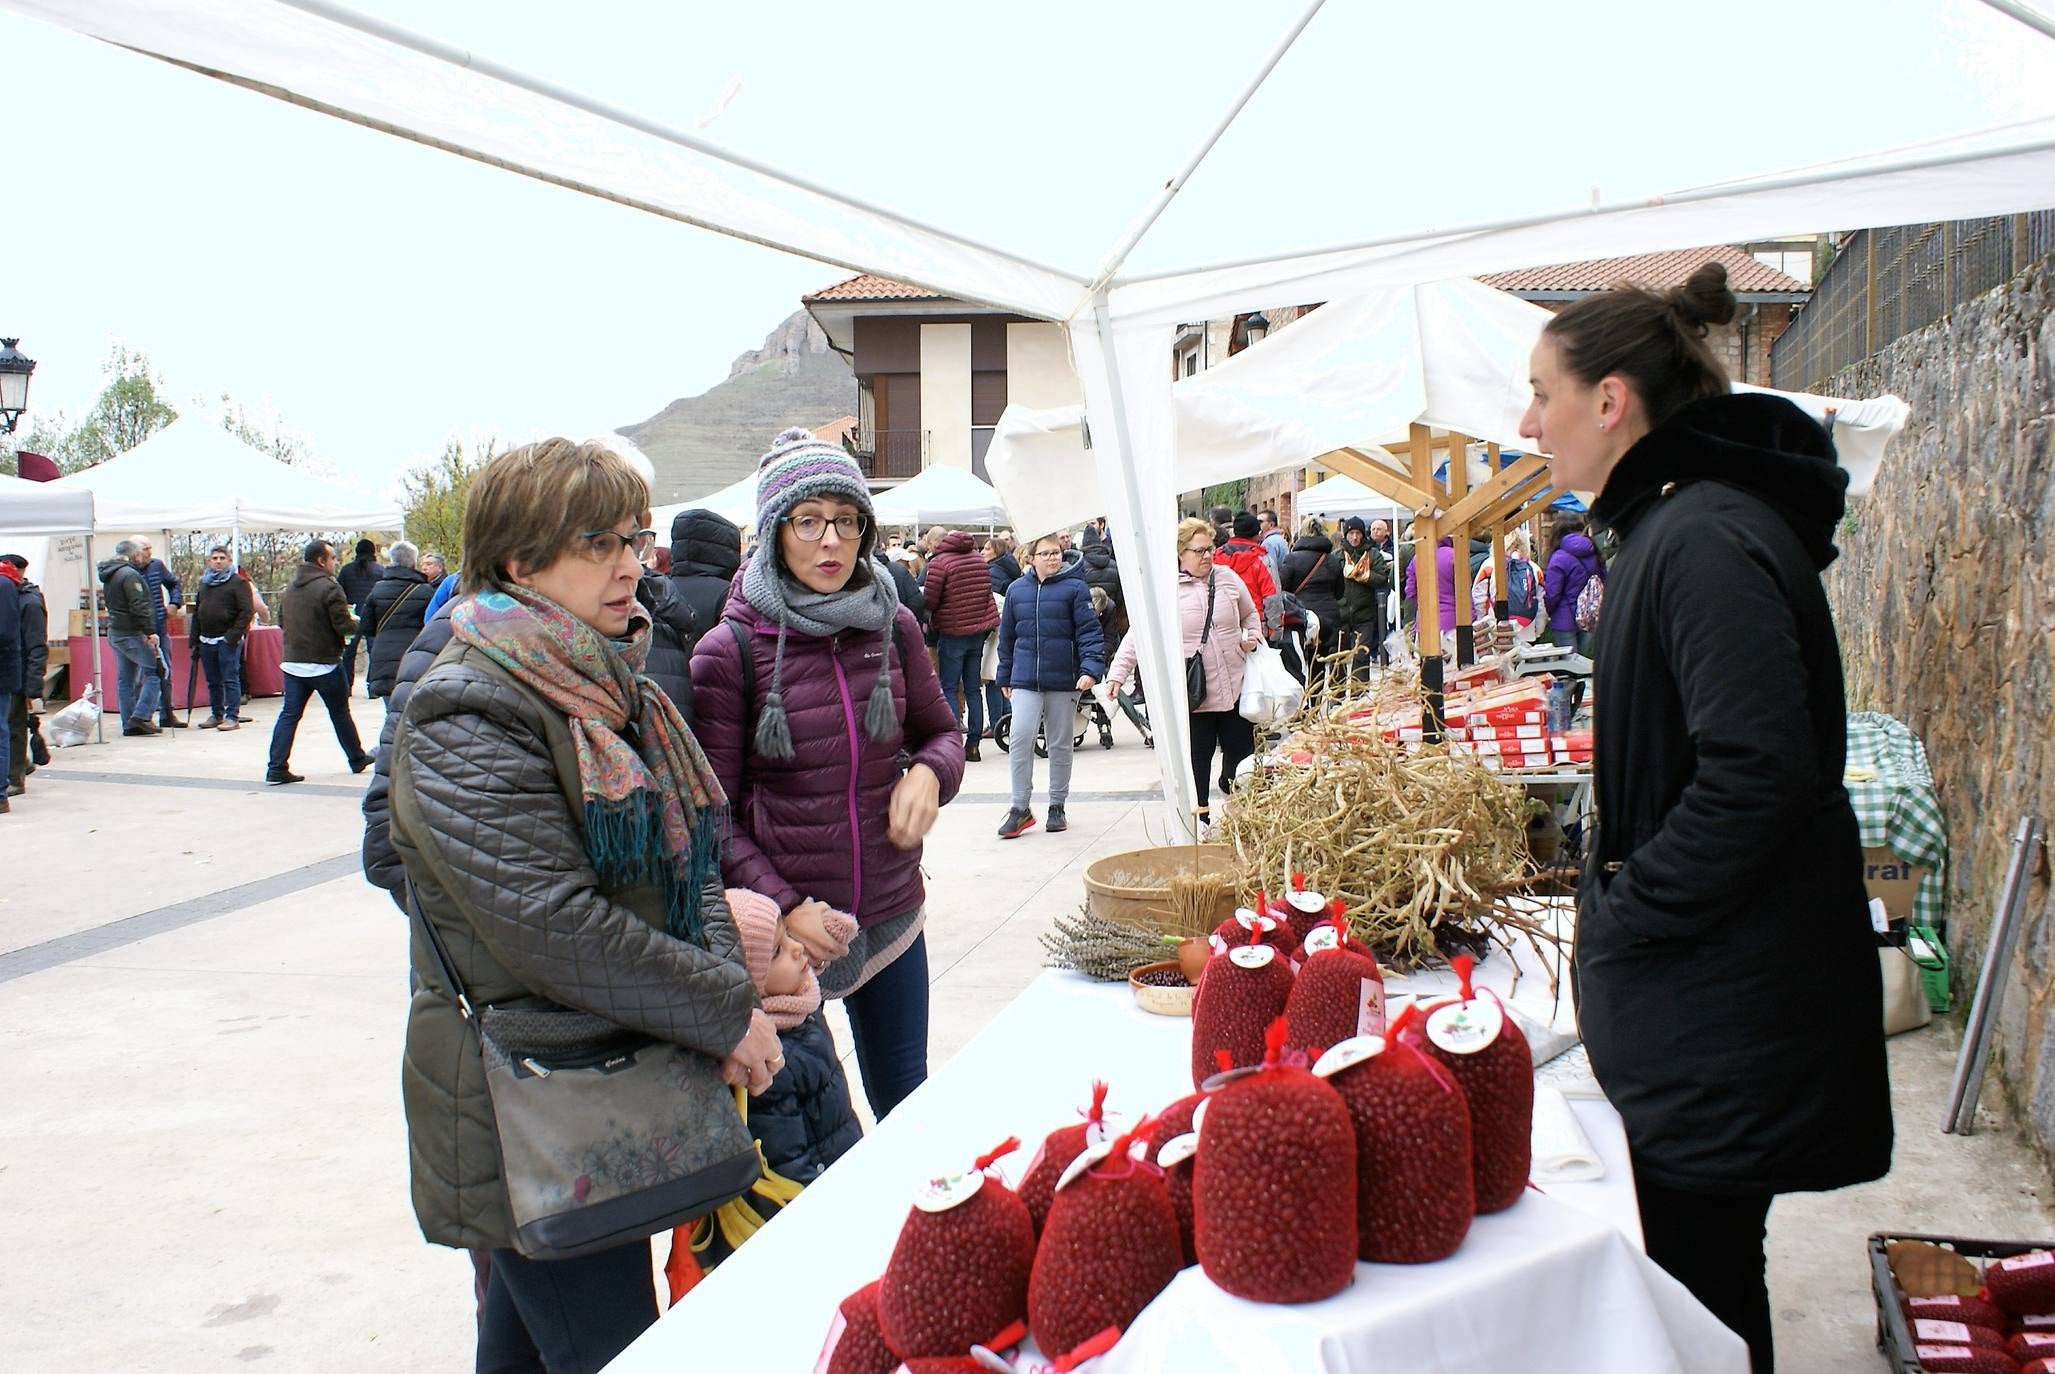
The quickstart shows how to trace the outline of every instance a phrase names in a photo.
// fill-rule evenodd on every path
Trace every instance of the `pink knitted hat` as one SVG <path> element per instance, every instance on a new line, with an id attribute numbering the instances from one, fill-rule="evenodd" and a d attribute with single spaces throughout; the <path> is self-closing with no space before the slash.
<path id="1" fill-rule="evenodd" d="M 775 997 L 764 992 L 764 985 L 775 957 L 780 913 L 774 900 L 745 889 L 728 889 L 725 896 L 739 933 L 745 965 L 764 1009 L 779 1030 L 795 1029 L 821 1005 L 822 995 L 816 972 L 809 965 L 799 992 Z M 857 922 L 840 912 L 831 912 L 824 922 L 832 936 L 846 941 L 856 933 Z"/>

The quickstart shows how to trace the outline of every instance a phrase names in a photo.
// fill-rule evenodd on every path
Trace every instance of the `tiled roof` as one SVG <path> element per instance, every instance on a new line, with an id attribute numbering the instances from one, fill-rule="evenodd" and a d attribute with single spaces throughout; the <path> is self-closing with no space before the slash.
<path id="1" fill-rule="evenodd" d="M 859 275 L 802 298 L 803 303 L 835 301 L 877 301 L 927 299 L 946 299 L 941 293 L 872 275 Z"/>
<path id="2" fill-rule="evenodd" d="M 846 435 L 857 427 L 857 418 L 848 414 L 814 427 L 812 431 L 816 438 L 829 443 L 841 443 Z"/>
<path id="3" fill-rule="evenodd" d="M 1480 282 L 1508 291 L 1602 291 L 1625 281 L 1658 291 L 1682 285 L 1693 271 L 1708 261 L 1719 261 L 1728 268 L 1729 288 L 1738 294 L 1809 292 L 1807 284 L 1759 261 L 1737 246 L 1721 245 L 1710 247 L 1544 266 L 1482 276 Z"/>

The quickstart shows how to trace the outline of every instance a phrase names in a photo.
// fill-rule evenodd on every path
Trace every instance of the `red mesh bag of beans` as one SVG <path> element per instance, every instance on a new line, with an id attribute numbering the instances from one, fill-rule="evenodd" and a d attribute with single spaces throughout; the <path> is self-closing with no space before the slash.
<path id="1" fill-rule="evenodd" d="M 972 1171 L 930 1179 L 917 1192 L 879 1287 L 879 1314 L 886 1341 L 901 1358 L 962 1355 L 1024 1318 L 1027 1285 L 1033 1262 L 1034 1232 L 1024 1203 L 991 1166 L 1020 1145 L 1015 1138 L 976 1160 Z"/>
<path id="2" fill-rule="evenodd" d="M 2055 1251 L 2041 1250 L 1991 1262 L 1984 1274 L 1985 1289 L 1990 1301 L 2005 1312 L 2018 1316 L 2035 1313 L 2055 1312 Z"/>
<path id="3" fill-rule="evenodd" d="M 1420 1009 L 1409 1003 L 1385 1037 L 1355 1037 L 1331 1048 L 1313 1070 L 1335 1089 L 1349 1113 L 1354 1131 L 1359 1258 L 1371 1262 L 1401 1264 L 1430 1263 L 1454 1254 L 1468 1234 L 1475 1213 L 1468 1102 L 1450 1074 L 1412 1039 Z"/>
<path id="4" fill-rule="evenodd" d="M 1928 1374 L 2018 1374 L 2018 1365 L 2004 1351 L 1964 1345 L 1924 1345 L 1915 1343 L 1914 1356 Z"/>
<path id="5" fill-rule="evenodd" d="M 1268 1028 L 1262 1065 L 1247 1072 L 1225 1071 L 1207 1084 L 1208 1097 L 1199 1112 L 1194 1180 L 1195 1248 L 1204 1273 L 1224 1291 L 1257 1302 L 1296 1303 L 1322 1300 L 1343 1290 L 1351 1281 L 1357 1254 L 1355 1140 L 1348 1110 L 1334 1088 L 1302 1067 L 1303 1055 L 1285 1056 L 1286 1024 L 1280 1015 Z"/>
<path id="6" fill-rule="evenodd" d="M 1960 1322 L 1920 1317 L 1911 1323 L 1915 1344 L 1949 1345 L 1966 1345 L 1999 1350 L 2006 1349 L 2006 1337 L 1994 1329 Z"/>
<path id="7" fill-rule="evenodd" d="M 1165 1188 L 1162 1171 L 1147 1155 L 1147 1120 L 1107 1146 L 1093 1147 L 1077 1158 L 1059 1182 L 1037 1249 L 1028 1295 L 1028 1321 L 1037 1343 L 1047 1355 L 1061 1360 L 1106 1329 L 1124 1330 L 1184 1266 L 1175 1213 Z"/>
<path id="8" fill-rule="evenodd" d="M 878 1316 L 878 1281 L 874 1281 L 841 1301 L 815 1369 L 815 1374 L 891 1374 L 899 1366 L 899 1358 L 890 1348 L 883 1335 Z"/>
<path id="9" fill-rule="evenodd" d="M 1460 982 L 1458 997 L 1428 1007 L 1424 1028 L 1425 1047 L 1441 1061 L 1463 1089 L 1469 1103 L 1477 1215 L 1502 1211 L 1517 1202 L 1524 1192 L 1531 1169 L 1533 1098 L 1533 1064 L 1525 1036 L 1494 994 L 1487 999 L 1477 997 L 1472 985 L 1475 958 L 1464 953 L 1451 960 Z"/>
<path id="10" fill-rule="evenodd" d="M 2045 1332 L 2022 1332 L 2012 1336 L 2004 1345 L 2008 1353 L 2022 1362 L 2038 1359 L 2055 1359 L 2055 1333 Z"/>
<path id="11" fill-rule="evenodd" d="M 2020 1374 L 2055 1374 L 2055 1358 L 2036 1358 L 2020 1367 Z"/>
<path id="12" fill-rule="evenodd" d="M 1025 1322 L 1016 1322 L 1004 1331 L 972 1348 L 972 1353 L 950 1356 L 916 1356 L 894 1366 L 891 1374 L 988 1374 L 991 1370 L 1012 1368 L 1003 1355 L 1014 1351 L 1028 1336 Z"/>
<path id="13" fill-rule="evenodd" d="M 1330 922 L 1330 905 L 1322 893 L 1309 888 L 1305 873 L 1295 872 L 1290 875 L 1290 889 L 1283 902 L 1272 908 L 1272 914 L 1282 921 L 1293 944 L 1302 948 L 1308 936 L 1320 926 Z"/>
<path id="14" fill-rule="evenodd" d="M 1909 1321 L 1924 1318 L 1961 1322 L 2001 1331 L 2007 1324 L 2005 1315 L 1993 1305 L 1979 1298 L 1953 1295 L 1904 1298 L 1903 1307 Z"/>
<path id="15" fill-rule="evenodd" d="M 1194 997 L 1191 1062 L 1194 1087 L 1200 1087 L 1220 1069 L 1220 1053 L 1228 1054 L 1228 1067 L 1252 1067 L 1265 1061 L 1265 1028 L 1284 1015 L 1294 980 L 1289 961 L 1279 949 L 1259 940 L 1260 930 L 1251 927 L 1243 944 L 1209 958 Z"/>
<path id="16" fill-rule="evenodd" d="M 1253 941 L 1274 947 L 1288 962 L 1297 957 L 1298 943 L 1282 918 L 1273 910 L 1266 893 L 1259 893 L 1256 906 L 1237 908 L 1235 914 L 1216 927 L 1208 939 L 1213 954 L 1222 954 Z"/>
<path id="17" fill-rule="evenodd" d="M 1287 1000 L 1288 1044 L 1316 1056 L 1338 1042 L 1358 1036 L 1383 1034 L 1386 1028 L 1384 982 L 1372 952 L 1349 936 L 1340 900 L 1336 900 L 1327 921 L 1305 936 L 1302 963 Z"/>
<path id="18" fill-rule="evenodd" d="M 1175 1102 L 1152 1120 L 1148 1134 L 1149 1156 L 1164 1172 L 1165 1187 L 1178 1220 L 1183 1263 L 1187 1267 L 1197 1262 L 1193 1242 L 1192 1179 L 1196 1140 L 1193 1116 L 1204 1095 L 1195 1093 Z M 1171 1148 L 1173 1142 L 1178 1142 L 1176 1150 Z"/>
<path id="19" fill-rule="evenodd" d="M 1074 1159 L 1089 1146 L 1103 1144 L 1112 1137 L 1106 1122 L 1105 1102 L 1109 1086 L 1103 1081 L 1093 1081 L 1089 1107 L 1078 1112 L 1084 1119 L 1079 1123 L 1058 1128 L 1048 1135 L 1021 1181 L 1019 1191 L 1038 1237 L 1045 1221 L 1055 1184 Z"/>

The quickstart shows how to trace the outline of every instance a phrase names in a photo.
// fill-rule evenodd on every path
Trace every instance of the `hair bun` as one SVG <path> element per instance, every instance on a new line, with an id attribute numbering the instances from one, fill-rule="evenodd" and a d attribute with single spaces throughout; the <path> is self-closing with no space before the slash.
<path id="1" fill-rule="evenodd" d="M 1689 325 L 1702 330 L 1711 325 L 1724 325 L 1734 320 L 1737 308 L 1736 298 L 1728 286 L 1728 271 L 1721 262 L 1711 261 L 1703 264 L 1692 273 L 1683 286 L 1666 293 L 1666 299 L 1673 310 Z"/>

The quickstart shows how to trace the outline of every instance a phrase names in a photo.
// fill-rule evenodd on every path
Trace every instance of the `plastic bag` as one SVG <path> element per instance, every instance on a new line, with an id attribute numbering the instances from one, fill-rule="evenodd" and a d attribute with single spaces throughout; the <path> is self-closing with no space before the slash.
<path id="1" fill-rule="evenodd" d="M 97 685 L 88 685 L 85 694 L 62 709 L 46 717 L 43 723 L 47 742 L 53 749 L 87 744 L 94 723 L 99 713 Z"/>
<path id="2" fill-rule="evenodd" d="M 1242 716 L 1261 729 L 1274 730 L 1299 709 L 1303 698 L 1303 687 L 1289 672 L 1281 653 L 1268 645 L 1258 645 L 1246 659 L 1239 710 Z"/>

